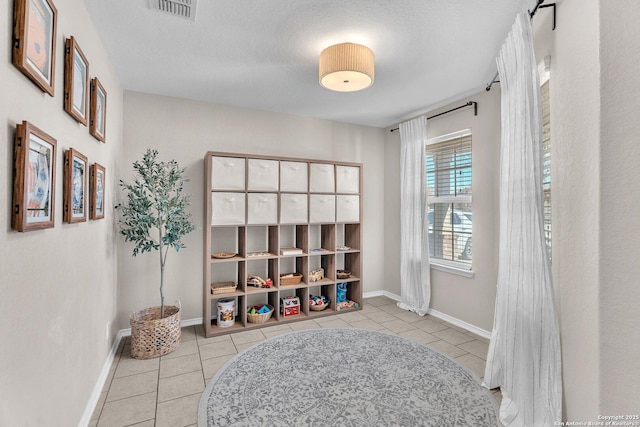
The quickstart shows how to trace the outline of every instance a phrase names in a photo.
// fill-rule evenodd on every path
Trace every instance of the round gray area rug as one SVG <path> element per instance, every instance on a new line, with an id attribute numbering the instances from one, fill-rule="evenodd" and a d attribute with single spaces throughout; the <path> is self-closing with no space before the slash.
<path id="1" fill-rule="evenodd" d="M 440 427 L 459 426 L 479 427 L 499 425 L 497 419 L 497 404 L 492 395 L 467 371 L 451 359 L 424 345 L 396 335 L 360 329 L 315 329 L 278 336 L 267 340 L 237 355 L 222 367 L 207 386 L 199 403 L 199 426 L 436 426 Z"/>

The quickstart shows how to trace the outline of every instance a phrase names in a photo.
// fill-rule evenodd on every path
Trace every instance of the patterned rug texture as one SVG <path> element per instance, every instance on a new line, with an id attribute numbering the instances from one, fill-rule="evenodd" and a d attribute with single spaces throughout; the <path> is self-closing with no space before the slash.
<path id="1" fill-rule="evenodd" d="M 367 330 L 346 329 L 317 329 L 292 333 L 271 338 L 237 355 L 218 371 L 205 390 L 199 404 L 199 426 L 436 426 L 440 427 L 459 426 L 479 427 L 499 425 L 497 419 L 497 403 L 491 394 L 465 369 L 449 358 L 426 346 L 400 336 Z"/>

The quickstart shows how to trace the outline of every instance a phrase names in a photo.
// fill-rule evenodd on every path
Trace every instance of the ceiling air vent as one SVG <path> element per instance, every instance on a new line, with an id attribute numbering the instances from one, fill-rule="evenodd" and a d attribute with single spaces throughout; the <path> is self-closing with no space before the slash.
<path id="1" fill-rule="evenodd" d="M 161 12 L 195 21 L 197 0 L 151 0 L 152 8 Z"/>

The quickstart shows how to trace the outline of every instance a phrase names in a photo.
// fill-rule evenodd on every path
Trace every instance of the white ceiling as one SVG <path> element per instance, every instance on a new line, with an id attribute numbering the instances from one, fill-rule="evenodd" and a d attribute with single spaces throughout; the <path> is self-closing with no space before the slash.
<path id="1" fill-rule="evenodd" d="M 534 7 L 535 0 L 239 0 L 198 0 L 196 22 L 150 10 L 150 0 L 85 0 L 125 89 L 224 104 L 380 127 L 391 125 L 443 103 L 483 89 L 496 72 L 495 57 L 518 12 Z M 353 42 L 367 45 L 375 52 L 375 82 L 371 88 L 355 93 L 337 93 L 322 88 L 318 82 L 318 55 L 326 46 L 343 42 Z"/>

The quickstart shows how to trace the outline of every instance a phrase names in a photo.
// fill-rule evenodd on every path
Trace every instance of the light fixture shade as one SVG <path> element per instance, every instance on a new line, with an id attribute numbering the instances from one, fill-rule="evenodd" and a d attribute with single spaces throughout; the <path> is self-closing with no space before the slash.
<path id="1" fill-rule="evenodd" d="M 374 80 L 374 53 L 367 47 L 359 44 L 349 43 L 343 43 L 328 47 L 321 52 L 319 62 L 319 81 L 322 86 L 331 90 L 343 92 L 351 92 L 361 90 L 367 88 L 373 84 Z"/>

